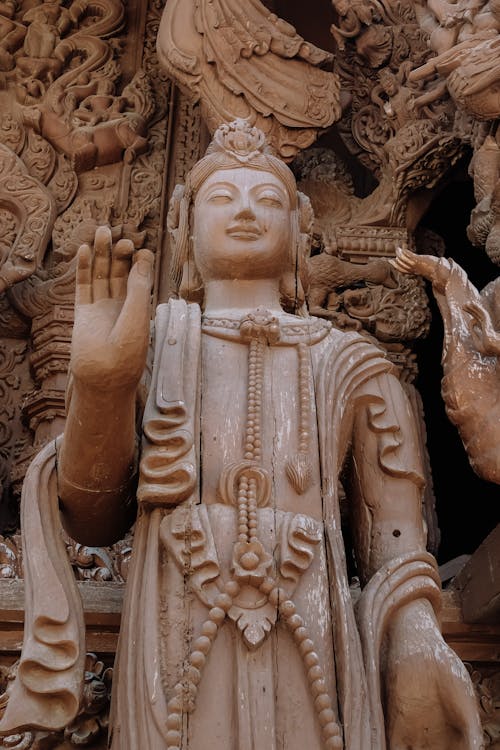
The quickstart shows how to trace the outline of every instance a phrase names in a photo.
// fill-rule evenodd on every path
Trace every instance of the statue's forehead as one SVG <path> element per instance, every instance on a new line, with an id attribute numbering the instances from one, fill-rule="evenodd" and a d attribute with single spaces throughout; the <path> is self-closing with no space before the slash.
<path id="1" fill-rule="evenodd" d="M 278 188 L 285 194 L 287 194 L 287 187 L 281 178 L 273 172 L 267 169 L 260 169 L 254 166 L 249 166 L 242 164 L 232 167 L 226 167 L 217 169 L 210 174 L 203 182 L 200 186 L 199 191 L 202 191 L 208 187 L 221 183 L 230 184 L 238 188 L 245 187 L 252 187 L 260 185 L 270 185 Z"/>

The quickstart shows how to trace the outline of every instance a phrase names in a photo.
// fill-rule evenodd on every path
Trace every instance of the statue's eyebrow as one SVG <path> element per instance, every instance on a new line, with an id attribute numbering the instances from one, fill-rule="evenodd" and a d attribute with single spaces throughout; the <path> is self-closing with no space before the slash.
<path id="1" fill-rule="evenodd" d="M 259 190 L 270 190 L 274 191 L 278 194 L 286 197 L 287 193 L 286 189 L 280 185 L 275 183 L 260 183 L 255 185 L 251 188 L 251 192 L 255 192 Z"/>
<path id="2" fill-rule="evenodd" d="M 207 187 L 206 183 L 200 187 L 199 193 L 204 191 L 209 192 L 214 189 L 218 189 L 222 187 L 227 188 L 233 190 L 239 189 L 234 184 L 228 181 L 219 181 L 212 183 Z"/>

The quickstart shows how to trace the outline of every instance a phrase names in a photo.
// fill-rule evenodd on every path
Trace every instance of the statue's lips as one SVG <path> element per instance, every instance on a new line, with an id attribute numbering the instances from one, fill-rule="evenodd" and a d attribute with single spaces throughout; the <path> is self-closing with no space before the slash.
<path id="1" fill-rule="evenodd" d="M 249 241 L 257 239 L 261 237 L 262 232 L 259 228 L 255 227 L 251 227 L 239 225 L 230 227 L 226 230 L 226 234 L 233 238 L 245 240 Z"/>

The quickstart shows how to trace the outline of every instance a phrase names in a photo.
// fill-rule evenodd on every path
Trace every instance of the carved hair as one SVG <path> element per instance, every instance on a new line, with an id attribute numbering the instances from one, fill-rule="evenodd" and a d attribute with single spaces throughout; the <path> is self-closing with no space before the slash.
<path id="1" fill-rule="evenodd" d="M 294 175 L 284 162 L 274 155 L 262 131 L 252 126 L 245 120 L 237 119 L 231 123 L 221 125 L 216 131 L 204 157 L 196 163 L 187 176 L 184 185 L 176 185 L 170 201 L 167 223 L 172 245 L 172 255 L 170 267 L 170 277 L 179 296 L 187 300 L 200 301 L 203 293 L 203 284 L 194 260 L 191 238 L 193 204 L 197 192 L 206 179 L 217 170 L 246 167 L 273 173 L 283 184 L 290 199 L 292 217 L 292 239 L 289 257 L 291 265 L 284 270 L 280 285 L 284 304 L 287 309 L 298 310 L 304 304 L 304 288 L 307 284 L 305 260 L 310 251 L 313 215 L 309 198 L 298 191 Z"/>

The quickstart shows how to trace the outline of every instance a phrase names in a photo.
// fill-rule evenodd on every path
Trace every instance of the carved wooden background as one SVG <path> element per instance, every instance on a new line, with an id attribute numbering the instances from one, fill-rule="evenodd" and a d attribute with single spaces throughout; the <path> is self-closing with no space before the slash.
<path id="1" fill-rule="evenodd" d="M 167 214 L 169 195 L 207 146 L 208 130 L 202 119 L 203 95 L 193 87 L 182 93 L 159 65 L 155 44 L 163 6 L 161 0 L 63 0 L 29 1 L 0 0 L 0 547 L 0 677 L 3 688 L 12 675 L 22 641 L 23 566 L 18 521 L 20 491 L 27 466 L 37 450 L 64 430 L 65 394 L 73 314 L 74 262 L 78 245 L 91 240 L 99 223 L 111 223 L 114 239 L 124 236 L 156 253 L 155 303 L 169 298 Z M 312 199 L 315 219 L 308 299 L 310 310 L 346 329 L 357 329 L 378 340 L 398 367 L 421 427 L 422 446 L 425 452 L 426 430 L 421 395 L 415 386 L 418 368 L 414 344 L 427 336 L 432 320 L 425 283 L 415 277 L 400 275 L 386 263 L 399 245 L 438 255 L 449 254 L 443 240 L 421 222 L 440 188 L 457 177 L 454 165 L 468 166 L 477 201 L 468 227 L 469 240 L 496 262 L 500 259 L 499 206 L 500 163 L 496 130 L 500 109 L 484 93 L 498 88 L 498 77 L 483 85 L 478 78 L 476 100 L 460 87 L 461 68 L 450 84 L 438 70 L 423 78 L 410 72 L 477 32 L 464 12 L 453 20 L 440 18 L 448 3 L 436 10 L 405 0 L 363 0 L 356 2 L 317 0 L 317 43 L 325 38 L 324 19 L 333 24 L 323 67 L 336 73 L 345 96 L 334 126 L 320 126 L 291 150 L 291 164 L 302 190 Z M 65 732 L 54 736 L 28 732 L 0 740 L 0 746 L 14 748 L 104 747 L 122 592 L 131 552 L 130 537 L 107 549 L 87 548 L 67 538 L 67 549 L 84 598 L 88 631 L 88 678 L 80 716 Z M 461 606 L 468 582 L 463 580 L 446 591 L 442 625 L 447 640 L 470 666 L 480 702 L 487 747 L 500 747 L 500 620 L 466 623 Z M 431 552 L 438 552 L 440 533 L 430 459 L 424 508 Z M 304 37 L 312 23 L 298 4 L 269 1 L 266 7 L 293 23 Z M 447 585 L 460 567 L 458 561 L 442 571 Z M 491 27 L 498 37 L 500 21 Z"/>

